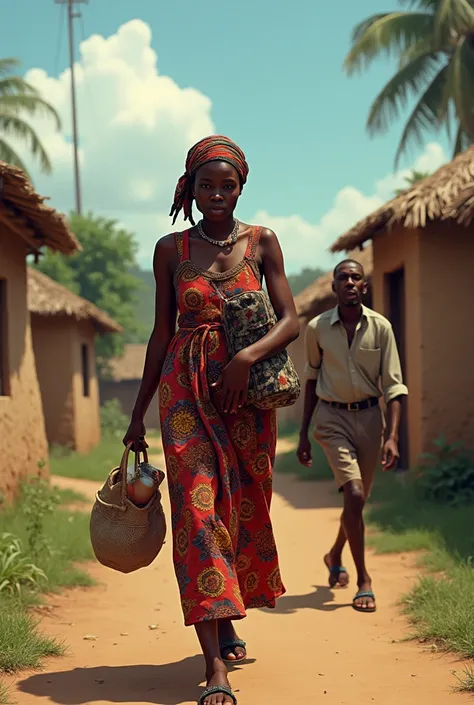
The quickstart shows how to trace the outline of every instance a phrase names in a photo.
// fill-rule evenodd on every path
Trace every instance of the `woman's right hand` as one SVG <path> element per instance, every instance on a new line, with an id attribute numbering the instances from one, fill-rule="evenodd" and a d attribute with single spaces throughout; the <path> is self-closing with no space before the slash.
<path id="1" fill-rule="evenodd" d="M 148 448 L 148 445 L 145 440 L 146 428 L 143 420 L 133 418 L 123 439 L 123 443 L 126 447 L 129 443 L 133 443 L 132 450 L 135 452 Z"/>

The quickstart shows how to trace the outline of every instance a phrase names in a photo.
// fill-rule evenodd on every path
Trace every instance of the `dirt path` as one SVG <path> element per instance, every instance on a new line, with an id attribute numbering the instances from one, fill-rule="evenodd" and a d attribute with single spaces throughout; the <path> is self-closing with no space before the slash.
<path id="1" fill-rule="evenodd" d="M 395 603 L 416 575 L 408 557 L 371 556 L 370 563 L 380 610 L 374 615 L 360 615 L 349 607 L 353 591 L 330 591 L 326 586 L 326 575 L 321 558 L 336 531 L 340 502 L 331 483 L 304 484 L 285 476 L 276 475 L 273 514 L 283 574 L 288 591 L 274 612 L 254 610 L 241 625 L 241 633 L 248 643 L 251 662 L 233 670 L 230 678 L 241 705 L 306 705 L 319 702 L 329 705 L 442 705 L 468 702 L 465 696 L 449 693 L 454 681 L 450 670 L 460 666 L 451 659 L 423 651 L 419 645 L 397 641 L 407 634 L 407 626 Z M 68 656 L 50 662 L 43 673 L 24 674 L 14 685 L 13 697 L 21 705 L 47 703 L 62 705 L 105 704 L 115 703 L 169 705 L 195 705 L 201 691 L 203 666 L 193 629 L 184 629 L 171 562 L 170 540 L 154 566 L 126 577 L 93 564 L 91 574 L 101 583 L 94 589 L 73 591 L 53 598 L 54 610 L 44 619 L 44 629 L 69 643 Z M 93 499 L 95 484 L 61 479 L 59 484 L 76 489 Z"/>

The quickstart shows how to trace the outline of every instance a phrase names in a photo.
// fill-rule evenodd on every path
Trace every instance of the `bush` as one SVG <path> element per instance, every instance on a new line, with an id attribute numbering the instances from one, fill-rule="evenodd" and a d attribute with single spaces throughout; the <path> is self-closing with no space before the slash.
<path id="1" fill-rule="evenodd" d="M 426 454 L 422 456 L 423 463 L 415 471 L 414 483 L 416 491 L 420 498 L 435 502 L 456 506 L 469 503 L 474 501 L 474 458 L 460 443 L 450 444 L 442 436 L 434 442 L 437 450 L 434 454 Z"/>
<path id="2" fill-rule="evenodd" d="M 29 558 L 24 552 L 22 544 L 19 538 L 9 533 L 5 533 L 0 536 L 0 593 L 5 592 L 20 596 L 24 587 L 31 589 L 37 589 L 48 580 L 44 572 L 31 562 Z"/>
<path id="3" fill-rule="evenodd" d="M 103 404 L 100 410 L 101 428 L 104 434 L 119 437 L 124 435 L 129 423 L 129 419 L 122 411 L 120 403 L 117 399 L 107 401 Z"/>
<path id="4" fill-rule="evenodd" d="M 41 556 L 50 553 L 50 547 L 45 532 L 45 519 L 48 515 L 52 515 L 59 504 L 60 500 L 58 494 L 50 486 L 48 482 L 39 478 L 35 478 L 22 484 L 20 506 L 23 514 L 26 520 L 25 526 L 28 537 L 28 543 L 31 555 L 36 561 Z"/>

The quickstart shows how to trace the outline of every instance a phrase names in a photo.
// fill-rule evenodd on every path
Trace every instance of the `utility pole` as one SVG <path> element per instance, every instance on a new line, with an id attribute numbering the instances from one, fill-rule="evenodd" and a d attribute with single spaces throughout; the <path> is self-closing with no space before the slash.
<path id="1" fill-rule="evenodd" d="M 80 12 L 75 10 L 75 5 L 84 4 L 88 4 L 88 0 L 55 0 L 56 4 L 67 5 L 68 17 L 69 53 L 70 61 L 71 83 L 72 126 L 73 130 L 74 171 L 75 181 L 75 191 L 76 213 L 81 215 L 82 211 L 82 206 L 78 149 L 78 132 L 77 109 L 74 61 L 74 20 L 81 16 Z"/>

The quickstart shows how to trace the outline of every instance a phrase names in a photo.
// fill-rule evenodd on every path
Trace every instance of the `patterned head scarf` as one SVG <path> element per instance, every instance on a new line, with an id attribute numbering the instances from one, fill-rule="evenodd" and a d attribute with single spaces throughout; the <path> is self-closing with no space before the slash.
<path id="1" fill-rule="evenodd" d="M 194 226 L 192 214 L 193 190 L 193 179 L 199 168 L 210 161 L 225 161 L 232 165 L 238 172 L 242 186 L 246 182 L 249 170 L 244 153 L 232 140 L 222 135 L 214 135 L 203 139 L 196 144 L 189 150 L 186 161 L 185 172 L 179 180 L 175 192 L 174 200 L 170 212 L 174 224 L 180 211 L 183 210 L 185 220 L 189 219 Z"/>

